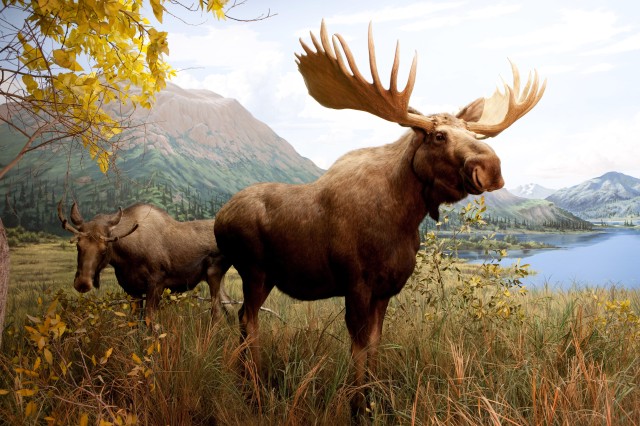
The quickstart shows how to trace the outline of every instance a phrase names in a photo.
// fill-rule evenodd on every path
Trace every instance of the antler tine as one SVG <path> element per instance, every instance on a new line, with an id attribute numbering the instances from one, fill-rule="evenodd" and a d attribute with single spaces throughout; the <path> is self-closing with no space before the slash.
<path id="1" fill-rule="evenodd" d="M 516 65 L 510 61 L 513 77 L 513 88 L 504 82 L 504 94 L 499 89 L 489 98 L 485 98 L 484 107 L 480 119 L 476 122 L 467 122 L 467 128 L 472 131 L 478 134 L 480 138 L 494 137 L 496 136 L 530 111 L 540 100 L 546 88 L 546 79 L 540 87 L 538 72 L 534 71 L 533 76 L 529 73 L 528 79 L 522 92 L 520 90 L 520 74 Z"/>
<path id="2" fill-rule="evenodd" d="M 62 198 L 58 203 L 57 207 L 57 211 L 60 222 L 61 220 L 62 228 L 71 232 L 76 236 L 81 235 L 87 234 L 80 231 L 75 228 L 70 224 L 68 222 L 63 212 L 62 211 Z"/>
<path id="3" fill-rule="evenodd" d="M 379 75 L 377 67 L 377 62 L 375 52 L 375 48 L 373 39 L 373 35 L 372 22 L 370 22 L 368 28 L 368 45 L 369 57 L 370 69 L 374 85 L 380 93 L 384 91 Z M 394 60 L 394 66 L 396 61 Z M 392 74 L 393 72 L 393 66 L 392 68 Z M 391 87 L 389 90 L 391 91 Z"/>
<path id="4" fill-rule="evenodd" d="M 350 48 L 342 36 L 336 34 L 330 39 L 323 19 L 321 26 L 320 43 L 311 32 L 311 39 L 317 51 L 311 49 L 300 39 L 304 53 L 296 55 L 299 70 L 303 77 L 310 95 L 325 107 L 336 109 L 352 109 L 364 111 L 404 126 L 421 127 L 430 131 L 433 127 L 433 122 L 427 117 L 409 112 L 408 102 L 415 83 L 417 63 L 417 53 L 414 57 L 407 84 L 402 92 L 398 92 L 397 81 L 399 62 L 399 45 L 397 45 L 391 73 L 390 86 L 388 90 L 383 87 L 378 72 L 374 46 L 372 24 L 369 25 L 368 42 L 369 62 L 373 83 L 368 82 L 360 72 Z"/>
<path id="5" fill-rule="evenodd" d="M 131 234 L 135 231 L 136 231 L 140 224 L 136 223 L 128 230 L 128 231 L 121 235 L 113 236 L 109 237 L 105 237 L 101 235 L 100 236 L 101 239 L 106 242 L 115 242 Z"/>

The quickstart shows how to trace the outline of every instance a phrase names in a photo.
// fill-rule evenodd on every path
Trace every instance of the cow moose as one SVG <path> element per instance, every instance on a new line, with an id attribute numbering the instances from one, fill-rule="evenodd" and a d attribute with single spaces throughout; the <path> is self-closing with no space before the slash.
<path id="1" fill-rule="evenodd" d="M 212 317 L 218 319 L 221 303 L 228 299 L 220 284 L 224 274 L 229 268 L 217 247 L 213 232 L 214 220 L 198 220 L 186 222 L 176 221 L 163 210 L 148 204 L 135 204 L 112 214 L 98 214 L 90 221 L 85 221 L 79 211 L 77 204 L 73 203 L 70 216 L 73 227 L 62 213 L 62 199 L 58 204 L 58 216 L 63 228 L 73 233 L 77 246 L 77 269 L 73 287 L 79 292 L 84 293 L 100 286 L 100 273 L 109 264 L 113 266 L 118 283 L 127 294 L 140 299 L 146 294 L 146 313 L 151 316 L 158 306 L 164 289 L 181 292 L 192 289 L 201 281 L 207 281 L 211 293 Z"/>
<path id="2" fill-rule="evenodd" d="M 478 98 L 455 115 L 445 113 L 422 115 L 408 105 L 415 80 L 417 59 L 415 55 L 404 91 L 398 91 L 399 45 L 396 49 L 389 90 L 384 88 L 378 76 L 371 25 L 368 36 L 369 58 L 373 84 L 361 75 L 346 41 L 337 33 L 330 40 L 323 20 L 319 40 L 311 33 L 314 50 L 300 40 L 304 53 L 296 54 L 298 67 L 311 96 L 326 108 L 362 110 L 410 129 L 396 141 L 387 145 L 356 150 L 341 157 L 315 182 L 304 184 L 263 183 L 248 187 L 234 195 L 217 214 L 214 230 L 219 248 L 241 276 L 244 301 L 239 313 L 241 335 L 248 345 L 248 354 L 259 371 L 258 311 L 274 286 L 293 298 L 309 301 L 339 296 L 345 298 L 345 320 L 350 336 L 355 385 L 363 389 L 369 374 L 374 374 L 385 313 L 391 297 L 399 293 L 414 270 L 419 243 L 419 225 L 427 215 L 438 220 L 440 204 L 457 202 L 470 194 L 475 195 L 503 188 L 500 160 L 492 148 L 480 139 L 496 136 L 532 109 L 543 95 L 546 83 L 539 84 L 537 72 L 527 83 L 521 93 L 519 72 L 512 63 L 514 83 L 488 98 Z M 351 402 L 352 415 L 358 419 L 366 411 L 367 399 L 365 393 L 356 393 Z"/>

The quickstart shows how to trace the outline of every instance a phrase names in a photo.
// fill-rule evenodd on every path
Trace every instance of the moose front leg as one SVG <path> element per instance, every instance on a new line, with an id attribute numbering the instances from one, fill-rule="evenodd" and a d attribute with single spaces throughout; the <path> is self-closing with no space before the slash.
<path id="1" fill-rule="evenodd" d="M 369 336 L 368 353 L 368 370 L 372 380 L 377 373 L 378 356 L 378 352 L 380 340 L 382 334 L 383 324 L 387 308 L 389 302 L 389 298 L 378 300 L 373 300 L 371 303 L 372 330 Z"/>
<path id="2" fill-rule="evenodd" d="M 230 300 L 223 287 L 223 279 L 231 264 L 220 255 L 207 270 L 207 281 L 209 286 L 211 301 L 211 316 L 214 323 L 220 318 L 220 308 L 223 311 L 228 321 L 231 321 L 230 314 L 226 307 L 222 303 L 231 301 Z"/>
<path id="3" fill-rule="evenodd" d="M 352 418 L 357 422 L 363 420 L 366 414 L 368 389 L 365 388 L 366 382 L 366 372 L 369 346 L 374 328 L 374 324 L 372 320 L 370 307 L 371 297 L 367 292 L 355 292 L 346 296 L 346 310 L 345 317 L 346 323 L 351 339 L 351 356 L 354 372 L 353 384 L 356 391 L 350 401 Z"/>
<path id="4" fill-rule="evenodd" d="M 354 371 L 354 384 L 356 392 L 351 400 L 351 413 L 354 420 L 359 421 L 363 419 L 366 414 L 367 408 L 371 408 L 368 398 L 369 390 L 366 386 L 376 374 L 378 350 L 384 318 L 389 300 L 388 298 L 378 300 L 361 294 L 356 297 L 349 297 L 346 302 L 346 322 L 351 338 L 351 352 Z"/>

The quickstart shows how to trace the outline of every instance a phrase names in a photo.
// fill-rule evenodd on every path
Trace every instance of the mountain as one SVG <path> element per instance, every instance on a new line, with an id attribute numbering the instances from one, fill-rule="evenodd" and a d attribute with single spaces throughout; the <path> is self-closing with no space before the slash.
<path id="1" fill-rule="evenodd" d="M 220 206 L 235 192 L 256 182 L 274 181 L 300 183 L 313 181 L 324 172 L 311 161 L 299 155 L 290 144 L 253 116 L 236 101 L 205 90 L 187 90 L 170 83 L 158 96 L 152 110 L 139 109 L 131 112 L 133 126 L 123 134 L 114 156 L 115 164 L 107 175 L 103 175 L 84 149 L 72 148 L 73 142 L 29 153 L 0 183 L 2 219 L 7 226 L 21 225 L 31 229 L 59 230 L 60 226 L 55 210 L 58 200 L 64 196 L 67 200 L 76 199 L 84 216 L 88 218 L 99 212 L 111 212 L 137 201 L 153 202 L 181 220 L 212 217 Z M 0 152 L 0 165 L 8 162 L 24 141 L 4 125 L 0 129 L 3 148 Z"/>
<path id="2" fill-rule="evenodd" d="M 640 179 L 617 172 L 609 172 L 599 177 L 588 180 L 580 184 L 567 188 L 561 189 L 547 198 L 549 200 L 582 218 L 588 219 L 619 218 L 636 216 L 640 215 Z"/>
<path id="3" fill-rule="evenodd" d="M 508 190 L 513 194 L 520 197 L 532 199 L 544 199 L 553 194 L 557 190 L 547 188 L 534 183 L 528 183 L 530 184 L 521 185 L 515 188 Z"/>
<path id="4" fill-rule="evenodd" d="M 491 224 L 502 224 L 506 223 L 510 226 L 516 225 L 527 228 L 534 228 L 538 229 L 549 228 L 576 229 L 591 229 L 591 224 L 577 217 L 571 213 L 559 207 L 549 200 L 531 199 L 517 196 L 505 189 L 495 191 L 484 194 L 486 210 L 484 216 L 485 220 Z M 470 196 L 458 204 L 465 205 L 481 196 Z"/>

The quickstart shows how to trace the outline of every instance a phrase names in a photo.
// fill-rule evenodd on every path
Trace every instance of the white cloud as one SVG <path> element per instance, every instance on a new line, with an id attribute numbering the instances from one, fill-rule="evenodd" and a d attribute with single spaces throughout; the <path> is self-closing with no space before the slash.
<path id="1" fill-rule="evenodd" d="M 466 8 L 453 14 L 445 16 L 431 16 L 427 19 L 424 19 L 401 26 L 400 29 L 407 31 L 421 31 L 427 29 L 434 29 L 461 25 L 466 22 L 490 19 L 514 13 L 521 9 L 522 6 L 517 4 L 499 4 L 475 9 L 470 9 Z M 415 19 L 420 17 L 412 16 L 411 18 Z"/>
<path id="2" fill-rule="evenodd" d="M 465 5 L 465 2 L 452 2 L 442 3 L 421 2 L 414 3 L 404 6 L 395 5 L 351 14 L 342 14 L 332 16 L 326 19 L 327 23 L 340 24 L 358 25 L 372 21 L 375 23 L 416 19 L 431 16 L 436 13 L 447 10 L 457 9 Z"/>
<path id="3" fill-rule="evenodd" d="M 640 144 L 636 135 L 640 134 L 640 111 L 632 116 L 609 120 L 599 123 L 585 131 L 563 135 L 558 129 L 538 134 L 533 138 L 510 142 L 509 146 L 499 147 L 503 164 L 511 168 L 507 173 L 518 180 L 517 184 L 535 181 L 556 188 L 573 185 L 611 171 L 616 171 L 632 174 L 640 169 L 637 158 L 640 158 Z M 526 151 L 526 160 L 522 155 Z M 514 184 L 509 182 L 510 188 Z"/>
<path id="4" fill-rule="evenodd" d="M 252 69 L 260 71 L 282 61 L 284 56 L 282 47 L 278 43 L 263 40 L 259 33 L 245 26 L 232 26 L 225 28 L 208 26 L 199 28 L 199 34 L 187 34 L 178 32 L 169 34 L 170 55 L 169 59 L 171 64 L 178 68 L 182 65 L 186 65 L 191 68 L 196 67 L 218 68 L 222 70 Z"/>
<path id="5" fill-rule="evenodd" d="M 615 66 L 609 63 L 599 63 L 588 67 L 582 71 L 583 74 L 587 74 L 603 72 L 609 71 L 613 69 L 614 67 Z"/>
<path id="6" fill-rule="evenodd" d="M 585 55 L 603 55 L 616 54 L 628 52 L 638 50 L 640 50 L 640 32 L 624 39 L 620 41 L 611 43 L 603 48 L 593 50 L 585 53 Z"/>
<path id="7" fill-rule="evenodd" d="M 520 48 L 530 48 L 529 55 L 555 54 L 579 51 L 588 48 L 592 49 L 610 41 L 614 37 L 629 31 L 629 27 L 621 26 L 618 21 L 618 17 L 614 12 L 600 9 L 587 11 L 587 10 L 564 9 L 560 11 L 560 21 L 523 34 L 506 37 L 494 37 L 482 41 L 478 46 L 495 49 Z"/>

